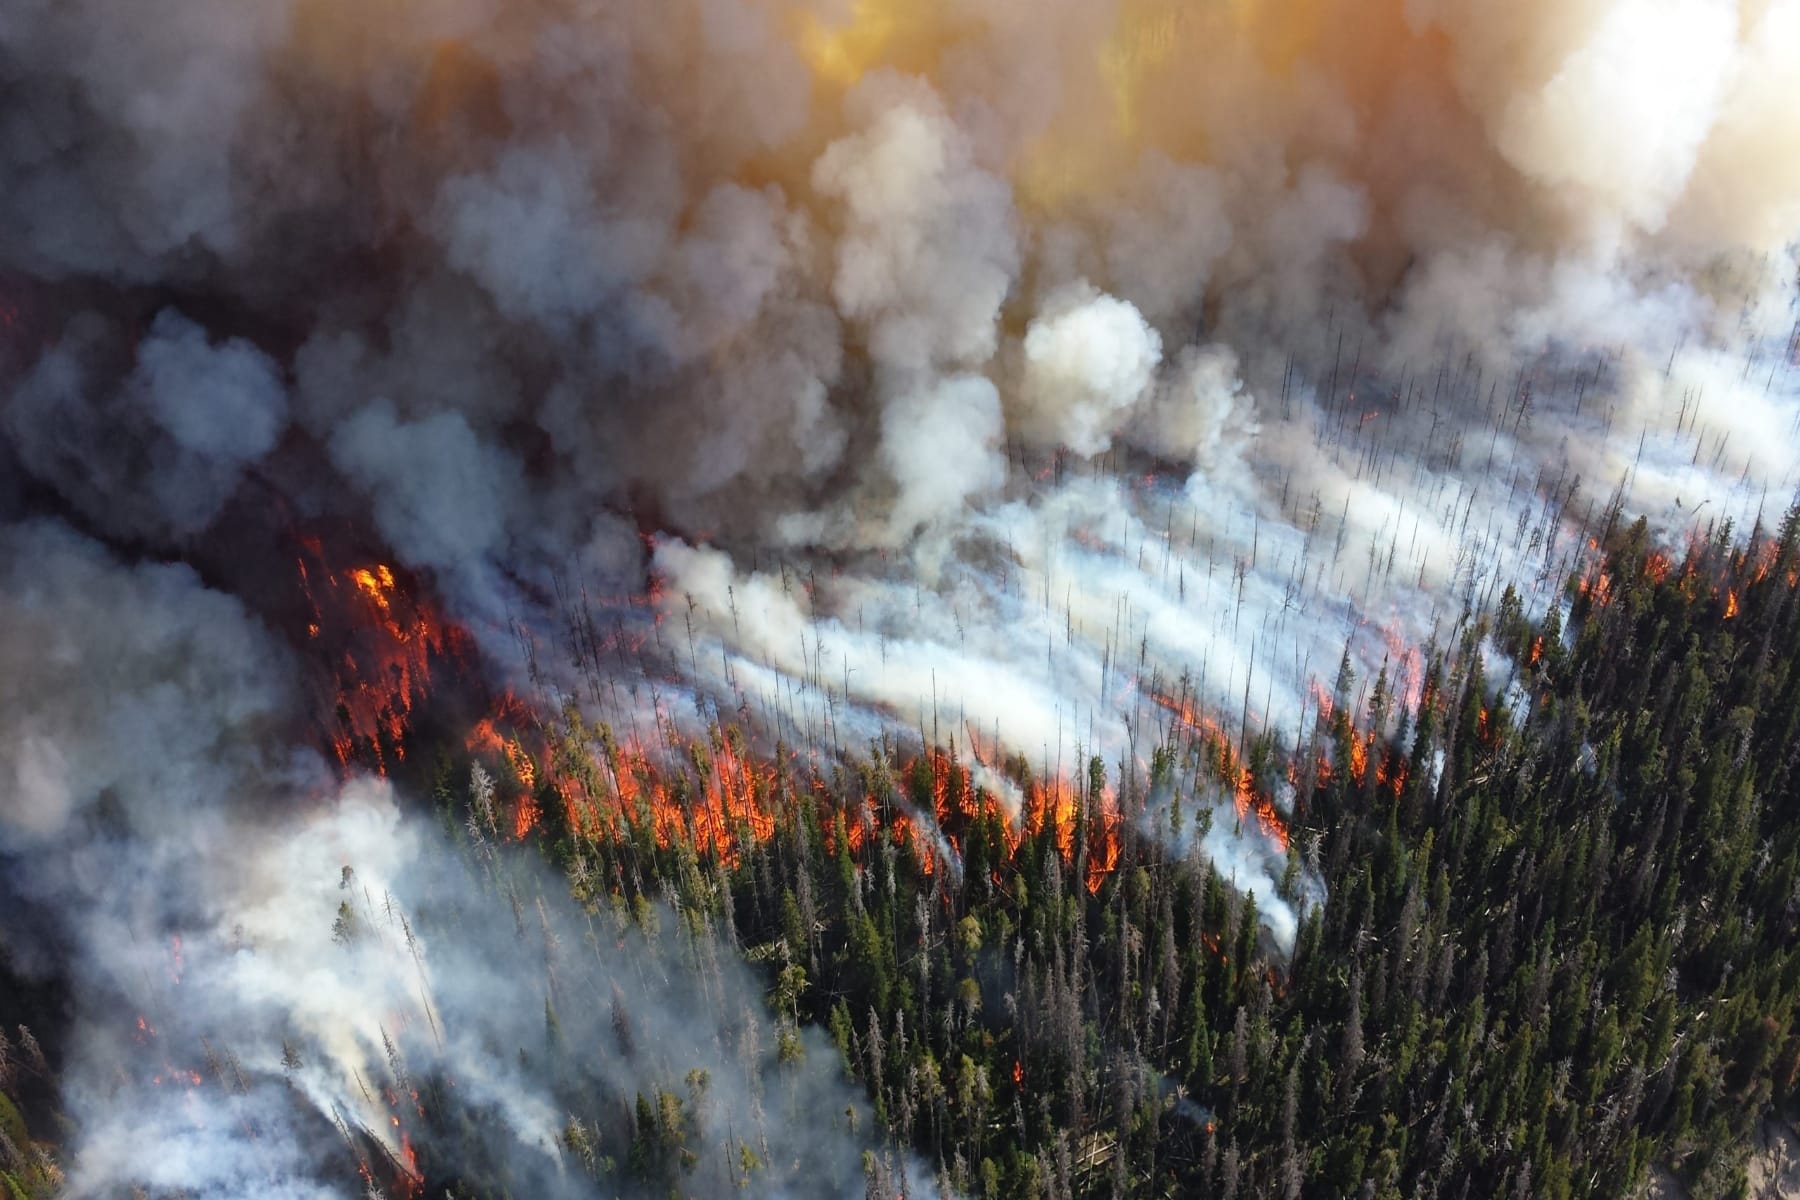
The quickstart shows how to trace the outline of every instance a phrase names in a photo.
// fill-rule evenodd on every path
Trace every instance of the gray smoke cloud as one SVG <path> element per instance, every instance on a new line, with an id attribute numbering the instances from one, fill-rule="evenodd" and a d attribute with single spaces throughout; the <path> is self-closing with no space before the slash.
<path id="1" fill-rule="evenodd" d="M 529 12 L 473 2 L 353 17 L 333 4 L 229 6 L 186 0 L 143 28 L 93 3 L 20 7 L 3 30 L 7 87 L 23 97 L 0 137 L 9 269 L 43 281 L 127 280 L 149 289 L 134 307 L 160 321 L 159 287 L 197 291 L 280 324 L 262 351 L 293 365 L 297 417 L 400 552 L 417 567 L 508 565 L 585 543 L 594 512 L 649 502 L 674 526 L 764 547 L 900 548 L 998 493 L 1006 443 L 1094 456 L 1121 442 L 1192 464 L 1196 405 L 1167 401 L 1182 385 L 1145 376 L 1203 345 L 1235 354 L 1248 396 L 1326 383 L 1322 359 L 1339 333 L 1392 383 L 1472 348 L 1496 375 L 1546 352 L 1602 349 L 1636 365 L 1735 347 L 1786 330 L 1787 242 L 1800 218 L 1791 149 L 1792 87 L 1776 50 L 1795 19 L 1791 0 L 1740 11 L 1700 2 L 1653 9 L 1618 0 L 1526 15 L 1525 35 L 1461 4 L 1388 6 L 1354 16 L 1369 29 L 1338 45 L 1348 8 L 1326 3 L 1237 19 L 1153 3 L 897 15 L 802 3 L 560 4 Z M 231 443 L 175 441 L 155 468 L 89 449 L 107 438 L 138 448 L 171 430 L 47 426 L 54 408 L 105 408 L 105 338 L 50 300 L 43 317 L 58 333 L 6 413 L 25 469 L 97 511 L 134 492 L 134 536 L 179 537 L 204 529 L 285 410 L 230 337 L 210 339 L 225 387 L 261 413 Z M 1580 432 L 1538 404 L 1539 457 Z M 127 390 L 193 394 L 188 433 L 217 405 L 176 378 Z M 1728 422 L 1738 398 L 1711 393 L 1706 417 Z M 141 332 L 116 332 L 111 357 L 128 359 Z M 1696 86 L 1666 88 L 1674 61 Z"/>
<path id="2" fill-rule="evenodd" d="M 246 470 L 274 448 L 287 422 L 287 398 L 279 369 L 266 355 L 240 338 L 211 342 L 205 330 L 173 309 L 165 309 L 135 346 L 116 326 L 96 314 L 79 314 L 12 390 L 3 418 L 16 455 L 89 519 L 117 535 L 178 540 L 204 531 L 239 485 Z"/>
<path id="3" fill-rule="evenodd" d="M 1784 507 L 1798 482 L 1793 239 L 1800 226 L 1800 0 L 1536 0 L 1502 9 L 1458 0 L 1330 0 L 1207 9 L 1156 0 L 915 5 L 827 0 L 403 0 L 371 9 L 334 0 L 181 0 L 129 11 L 96 0 L 23 0 L 0 14 L 0 310 L 1 462 L 9 567 L 0 601 L 19 614 L 3 724 L 9 862 L 60 844 L 22 879 L 43 900 L 121 867 L 155 913 L 194 845 L 255 845 L 281 828 L 253 798 L 333 791 L 294 746 L 287 668 L 238 611 L 174 567 L 125 567 L 34 516 L 49 511 L 147 560 L 203 547 L 228 558 L 236 512 L 271 505 L 362 524 L 444 595 L 502 673 L 524 674 L 514 619 L 549 645 L 560 627 L 543 602 L 567 576 L 607 597 L 658 590 L 664 627 L 645 670 L 676 680 L 587 701 L 621 730 L 652 721 L 653 694 L 693 727 L 726 712 L 834 748 L 933 730 L 1053 766 L 1100 753 L 1119 784 L 1180 727 L 1166 701 L 1185 691 L 1228 732 L 1306 742 L 1340 655 L 1416 699 L 1421 646 L 1446 643 L 1509 582 L 1545 611 L 1609 499 L 1649 515 L 1666 544 Z M 1299 896 L 1273 896 L 1280 849 L 1210 792 L 1217 820 L 1198 848 L 1255 891 L 1277 942 L 1291 938 Z M 241 905 L 246 874 L 198 871 L 180 904 L 216 913 Z M 116 944 L 107 907 L 72 906 L 74 941 Z M 155 832 L 174 795 L 232 820 Z M 552 702 L 585 695 L 548 655 L 533 664 Z M 93 610 L 93 640 L 66 632 L 57 606 Z"/>
<path id="4" fill-rule="evenodd" d="M 481 1169 L 532 1196 L 588 1195 L 604 1166 L 582 1148 L 618 1143 L 636 1096 L 677 1095 L 690 1168 L 671 1167 L 693 1190 L 723 1194 L 741 1180 L 766 1194 L 863 1195 L 863 1149 L 882 1152 L 867 1104 L 850 1090 L 827 1038 L 764 1006 L 762 988 L 712 914 L 650 904 L 634 911 L 597 891 L 584 911 L 537 860 L 501 846 L 472 782 L 467 809 L 473 842 L 457 849 L 434 823 L 406 815 L 385 780 L 334 781 L 311 751 L 296 749 L 291 663 L 235 599 L 206 589 L 185 567 L 123 566 L 96 544 L 55 525 L 36 522 L 0 537 L 0 731 L 0 851 L 9 861 L 9 890 L 43 920 L 6 928 L 14 958 L 67 971 L 76 1007 L 61 1071 L 65 1103 L 77 1122 L 68 1170 L 71 1195 L 115 1195 L 137 1186 L 201 1196 L 360 1196 L 357 1166 L 414 1147 L 442 1173 Z M 893 1177 L 928 1195 L 929 1173 L 900 1162 Z M 728 1170 L 747 1146 L 762 1166 Z M 606 1186 L 631 1188 L 618 1162 Z"/>

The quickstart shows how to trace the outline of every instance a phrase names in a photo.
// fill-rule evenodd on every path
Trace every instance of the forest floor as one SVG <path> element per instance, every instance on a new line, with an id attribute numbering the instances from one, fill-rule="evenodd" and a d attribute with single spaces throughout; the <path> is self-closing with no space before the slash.
<path id="1" fill-rule="evenodd" d="M 1789 1122 L 1776 1116 L 1764 1119 L 1759 1139 L 1748 1164 L 1749 1195 L 1752 1200 L 1789 1200 L 1800 1197 L 1800 1137 Z"/>
<path id="2" fill-rule="evenodd" d="M 1800 1200 L 1800 1135 L 1788 1120 L 1776 1114 L 1771 1114 L 1764 1119 L 1746 1165 L 1748 1200 Z M 1690 1194 L 1677 1177 L 1666 1169 L 1660 1167 L 1654 1170 L 1641 1200 L 1687 1200 Z"/>

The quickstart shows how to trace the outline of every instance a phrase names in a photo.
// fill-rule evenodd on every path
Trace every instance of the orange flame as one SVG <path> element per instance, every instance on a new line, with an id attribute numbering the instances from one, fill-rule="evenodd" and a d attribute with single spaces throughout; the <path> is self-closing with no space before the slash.
<path id="1" fill-rule="evenodd" d="M 540 805 L 530 795 L 521 797 L 516 806 L 514 814 L 513 837 L 517 840 L 523 841 L 538 825 L 541 815 Z"/>
<path id="2" fill-rule="evenodd" d="M 1611 574 L 1604 570 L 1597 570 L 1594 574 L 1579 581 L 1577 585 L 1578 593 L 1589 600 L 1596 607 L 1605 607 L 1610 600 L 1611 586 Z"/>
<path id="3" fill-rule="evenodd" d="M 356 568 L 349 573 L 352 581 L 359 591 L 371 600 L 384 615 L 391 611 L 391 596 L 395 589 L 395 581 L 391 568 L 383 564 L 378 564 L 372 568 Z"/>
<path id="4" fill-rule="evenodd" d="M 1111 791 L 1102 792 L 1100 807 L 1090 841 L 1086 884 L 1090 893 L 1097 894 L 1107 879 L 1117 868 L 1121 852 L 1120 830 L 1121 818 Z"/>
<path id="5" fill-rule="evenodd" d="M 1360 785 L 1366 777 L 1369 748 L 1369 743 L 1360 737 L 1351 741 L 1351 757 L 1350 768 L 1352 777 L 1356 783 Z"/>
<path id="6" fill-rule="evenodd" d="M 546 804 L 565 818 L 569 833 L 599 842 L 645 831 L 662 848 L 685 846 L 730 868 L 739 865 L 744 848 L 773 839 L 782 810 L 808 791 L 830 797 L 832 790 L 820 775 L 796 789 L 780 764 L 751 757 L 738 733 L 715 728 L 707 739 L 682 745 L 658 722 L 668 740 L 657 754 L 634 740 L 620 744 L 601 734 L 578 751 L 567 741 L 549 745 L 545 729 L 510 692 L 472 727 L 464 742 L 470 753 L 506 763 L 512 771 L 498 773 L 512 837 L 523 840 L 542 828 Z M 979 822 L 1008 858 L 1018 854 L 1026 838 L 1045 835 L 1070 867 L 1083 854 L 1081 882 L 1095 894 L 1118 869 L 1123 857 L 1124 820 L 1116 794 L 1104 785 L 1087 794 L 1064 778 L 1029 783 L 1021 813 L 1010 815 L 996 796 L 975 784 L 953 750 L 933 749 L 901 773 L 923 770 L 929 779 L 930 812 L 895 811 L 869 795 L 843 805 L 841 830 L 834 824 L 826 834 L 835 853 L 841 840 L 859 858 L 883 837 L 913 852 L 924 875 L 935 876 L 944 856 L 959 856 L 971 828 Z M 1215 725 L 1189 706 L 1158 698 L 1188 728 L 1208 738 L 1222 779 L 1228 781 L 1240 821 L 1257 828 L 1282 854 L 1290 847 L 1289 826 Z M 404 595 L 380 591 L 397 614 Z M 370 582 L 379 590 L 386 586 L 379 571 L 370 570 Z M 978 736 L 969 738 L 979 763 L 983 752 Z"/>
<path id="7" fill-rule="evenodd" d="M 1289 827 L 1269 797 L 1258 791 L 1248 766 L 1240 764 L 1230 740 L 1216 723 L 1200 712 L 1192 702 L 1152 693 L 1154 702 L 1173 715 L 1177 724 L 1208 743 L 1220 779 L 1231 787 L 1238 820 L 1242 825 L 1252 822 L 1284 855 L 1291 841 Z M 1321 713 L 1329 713 L 1330 699 L 1320 693 Z"/>
<path id="8" fill-rule="evenodd" d="M 1317 708 L 1319 721 L 1325 724 L 1329 724 L 1333 717 L 1335 710 L 1335 702 L 1331 693 L 1327 691 L 1321 682 L 1315 678 L 1310 682 L 1309 687 Z"/>
<path id="9" fill-rule="evenodd" d="M 1402 795 L 1408 775 L 1408 765 L 1405 759 L 1397 757 L 1390 758 L 1384 755 L 1377 767 L 1377 780 L 1378 784 L 1389 789 L 1396 798 Z"/>
<path id="10" fill-rule="evenodd" d="M 330 566 L 321 539 L 307 537 L 297 564 L 302 593 L 310 609 L 306 623 L 307 640 L 324 655 L 334 676 L 329 695 L 321 697 L 330 743 L 342 768 L 361 762 L 385 776 L 391 763 L 405 760 L 410 717 L 424 698 L 435 661 L 460 647 L 460 632 L 446 625 L 430 604 L 408 593 L 393 568 L 380 562 L 335 572 Z"/>

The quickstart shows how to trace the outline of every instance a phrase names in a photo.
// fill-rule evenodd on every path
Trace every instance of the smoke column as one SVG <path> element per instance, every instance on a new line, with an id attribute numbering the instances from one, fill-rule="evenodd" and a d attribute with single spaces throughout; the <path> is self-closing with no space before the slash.
<path id="1" fill-rule="evenodd" d="M 482 672 L 627 728 L 743 719 L 760 741 L 852 756 L 883 740 L 956 743 L 1002 802 L 1022 803 L 1002 766 L 1016 755 L 1040 777 L 1077 776 L 1099 755 L 1119 788 L 1175 733 L 1203 722 L 1240 755 L 1259 736 L 1303 747 L 1327 704 L 1353 704 L 1384 667 L 1397 694 L 1416 700 L 1426 649 L 1451 645 L 1510 584 L 1533 612 L 1550 609 L 1608 506 L 1645 514 L 1668 546 L 1774 515 L 1796 489 L 1795 234 L 1800 227 L 1800 1 L 1181 3 L 1170 0 L 450 0 L 171 0 L 152 9 L 84 0 L 14 0 L 0 26 L 0 762 L 0 895 L 29 918 L 5 952 L 29 972 L 71 980 L 70 1086 L 79 1194 L 106 1194 L 144 1167 L 104 1153 L 145 1109 L 112 1064 L 206 1035 L 224 1065 L 182 1101 L 203 1115 L 156 1133 L 172 1155 L 155 1180 L 213 1194 L 335 1195 L 318 1164 L 396 1139 L 401 1060 L 479 1094 L 521 1138 L 489 1146 L 554 1195 L 555 1080 L 493 1047 L 543 1043 L 547 1007 L 573 1036 L 608 1042 L 547 993 L 618 978 L 624 1010 L 655 1008 L 664 991 L 638 931 L 596 962 L 551 886 L 495 862 L 473 883 L 432 876 L 430 840 L 379 783 L 336 779 L 312 747 L 297 665 L 256 554 L 272 527 L 352 527 L 421 578 L 478 641 Z M 743 1106 L 766 1085 L 767 1130 L 838 1086 L 821 1050 L 792 1079 L 764 1084 L 733 964 L 667 1035 Z M 1309 873 L 1280 895 L 1288 848 L 1210 779 L 1181 779 L 1215 814 L 1198 846 L 1255 897 L 1277 945 L 1320 894 Z M 465 887 L 514 892 L 530 936 L 468 910 L 466 942 L 395 928 Z M 637 634 L 602 694 L 558 650 L 571 606 Z M 861 1186 L 849 1129 L 813 1142 L 824 1178 Z M 655 1072 L 619 1048 L 608 1081 L 633 1091 Z M 340 902 L 364 931 L 350 946 L 331 940 Z M 1331 694 L 1346 656 L 1358 694 Z"/>

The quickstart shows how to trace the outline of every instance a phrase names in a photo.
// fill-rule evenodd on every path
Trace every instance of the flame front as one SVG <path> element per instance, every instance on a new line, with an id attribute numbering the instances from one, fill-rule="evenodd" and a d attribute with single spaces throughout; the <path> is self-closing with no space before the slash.
<path id="1" fill-rule="evenodd" d="M 1173 716 L 1177 726 L 1200 738 L 1209 749 L 1216 772 L 1221 782 L 1230 787 L 1238 821 L 1247 828 L 1253 825 L 1284 855 L 1290 843 L 1289 825 L 1276 808 L 1271 798 L 1258 790 L 1249 767 L 1239 762 L 1236 750 L 1217 722 L 1201 713 L 1191 701 L 1177 699 L 1161 694 L 1153 694 L 1154 701 Z"/>
<path id="2" fill-rule="evenodd" d="M 987 829 L 991 851 L 1011 860 L 1028 838 L 1044 836 L 1071 867 L 1085 851 L 1084 885 L 1096 893 L 1117 868 L 1122 856 L 1122 816 L 1110 788 L 1085 797 L 1066 780 L 1032 783 L 1022 812 L 1011 815 L 998 797 L 974 784 L 970 771 L 953 752 L 938 749 L 894 765 L 894 777 L 920 780 L 917 806 L 869 788 L 846 798 L 820 775 L 782 769 L 781 762 L 753 755 L 739 731 L 714 728 L 706 739 L 684 742 L 671 736 L 658 747 L 616 742 L 609 731 L 578 724 L 554 737 L 508 694 L 473 730 L 465 743 L 472 754 L 495 765 L 509 794 L 512 837 L 522 840 L 543 827 L 544 806 L 553 806 L 569 835 L 594 842 L 622 841 L 647 834 L 661 850 L 685 847 L 734 869 L 746 848 L 769 842 L 801 796 L 828 797 L 839 819 L 824 832 L 834 853 L 840 836 L 855 858 L 883 840 L 914 855 L 924 875 L 935 876 L 948 858 L 959 866 L 975 824 Z"/>

